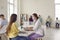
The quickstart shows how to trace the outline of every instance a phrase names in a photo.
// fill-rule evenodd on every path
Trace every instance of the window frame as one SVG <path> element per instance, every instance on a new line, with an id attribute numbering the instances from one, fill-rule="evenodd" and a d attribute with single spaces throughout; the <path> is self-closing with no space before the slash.
<path id="1" fill-rule="evenodd" d="M 60 20 L 60 16 L 59 18 L 57 15 L 60 15 L 60 14 L 57 14 L 56 11 L 56 6 L 60 6 L 60 3 L 58 2 L 56 2 L 56 0 L 55 1 L 55 20 L 56 18 L 57 16 L 59 20 Z"/>

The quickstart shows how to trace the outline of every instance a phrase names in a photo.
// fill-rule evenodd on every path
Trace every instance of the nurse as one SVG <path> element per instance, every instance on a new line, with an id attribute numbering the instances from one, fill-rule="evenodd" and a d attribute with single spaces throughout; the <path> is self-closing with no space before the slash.
<path id="1" fill-rule="evenodd" d="M 28 36 L 31 40 L 36 40 L 36 38 L 44 36 L 43 35 L 43 31 L 41 25 L 41 23 L 39 19 L 37 14 L 35 13 L 34 12 L 32 16 L 33 18 L 34 24 L 33 28 L 27 28 L 27 30 L 31 30 L 36 31 Z"/>

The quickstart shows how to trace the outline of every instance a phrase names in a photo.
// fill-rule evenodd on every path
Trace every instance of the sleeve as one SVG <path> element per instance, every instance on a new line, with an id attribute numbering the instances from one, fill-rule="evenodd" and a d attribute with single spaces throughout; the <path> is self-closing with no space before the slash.
<path id="1" fill-rule="evenodd" d="M 39 26 L 40 28 L 41 25 L 40 20 L 38 19 L 35 24 L 33 28 L 33 30 L 37 30 Z"/>

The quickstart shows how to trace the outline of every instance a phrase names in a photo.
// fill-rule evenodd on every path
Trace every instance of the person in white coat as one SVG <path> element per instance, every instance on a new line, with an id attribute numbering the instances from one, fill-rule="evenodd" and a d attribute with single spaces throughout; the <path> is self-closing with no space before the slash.
<path id="1" fill-rule="evenodd" d="M 37 14 L 35 13 L 34 12 L 32 16 L 33 18 L 34 24 L 33 28 L 28 28 L 26 29 L 36 31 L 28 36 L 31 40 L 35 40 L 36 38 L 44 36 L 43 33 L 43 31 L 41 25 L 40 19 L 39 19 Z"/>

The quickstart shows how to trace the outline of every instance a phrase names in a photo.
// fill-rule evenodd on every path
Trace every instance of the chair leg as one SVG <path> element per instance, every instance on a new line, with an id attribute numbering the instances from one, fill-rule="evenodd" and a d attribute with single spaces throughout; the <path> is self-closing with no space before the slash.
<path id="1" fill-rule="evenodd" d="M 0 40 L 3 40 L 1 38 L 0 36 Z"/>
<path id="2" fill-rule="evenodd" d="M 42 37 L 41 39 L 39 38 L 35 40 L 42 40 Z"/>
<path id="3" fill-rule="evenodd" d="M 40 39 L 42 40 L 42 38 Z"/>

